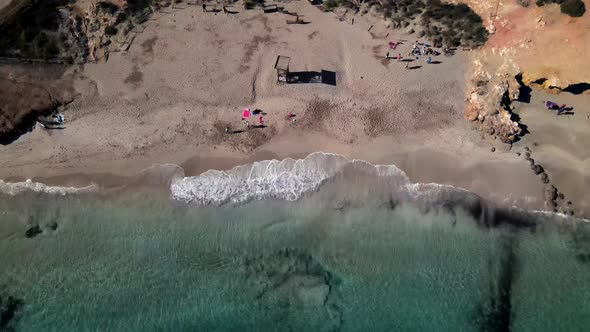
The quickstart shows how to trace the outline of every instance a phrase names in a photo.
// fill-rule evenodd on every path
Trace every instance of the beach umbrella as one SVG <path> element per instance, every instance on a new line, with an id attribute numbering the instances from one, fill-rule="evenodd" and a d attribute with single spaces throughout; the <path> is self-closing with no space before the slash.
<path id="1" fill-rule="evenodd" d="M 245 118 L 249 118 L 250 116 L 250 109 L 244 109 L 243 112 L 243 116 L 241 117 Z"/>

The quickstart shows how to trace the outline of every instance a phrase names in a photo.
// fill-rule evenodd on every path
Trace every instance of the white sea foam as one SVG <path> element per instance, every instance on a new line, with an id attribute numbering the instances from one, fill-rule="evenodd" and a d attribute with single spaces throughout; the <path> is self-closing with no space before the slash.
<path id="1" fill-rule="evenodd" d="M 410 181 L 404 172 L 392 165 L 373 165 L 363 160 L 352 160 L 340 155 L 328 153 L 316 152 L 303 159 L 296 160 L 288 158 L 280 161 L 276 160 L 267 160 L 239 166 L 227 171 L 210 170 L 198 176 L 186 177 L 172 183 L 171 188 L 171 194 L 174 199 L 189 202 L 204 204 L 242 203 L 255 199 L 275 198 L 293 201 L 298 199 L 307 192 L 316 190 L 328 179 L 332 178 L 346 167 L 352 167 L 357 170 L 361 170 L 367 174 L 378 176 L 395 177 L 402 186 L 409 185 Z"/>
<path id="2" fill-rule="evenodd" d="M 75 194 L 87 192 L 92 192 L 98 190 L 98 187 L 96 185 L 92 184 L 88 186 L 76 188 L 77 187 L 72 187 L 50 186 L 42 183 L 36 182 L 29 179 L 23 182 L 17 182 L 13 183 L 0 180 L 0 194 L 15 195 L 21 193 L 27 192 L 31 192 L 51 194 L 60 195 Z"/>

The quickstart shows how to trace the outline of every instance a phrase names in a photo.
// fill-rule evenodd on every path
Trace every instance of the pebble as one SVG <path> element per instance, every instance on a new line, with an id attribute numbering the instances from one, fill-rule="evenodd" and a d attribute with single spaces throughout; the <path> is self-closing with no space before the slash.
<path id="1" fill-rule="evenodd" d="M 516 152 L 517 157 L 518 156 L 521 156 L 521 153 L 520 152 Z"/>
<path id="2" fill-rule="evenodd" d="M 527 152 L 525 153 L 526 157 L 530 157 L 531 155 L 531 153 L 529 152 Z"/>

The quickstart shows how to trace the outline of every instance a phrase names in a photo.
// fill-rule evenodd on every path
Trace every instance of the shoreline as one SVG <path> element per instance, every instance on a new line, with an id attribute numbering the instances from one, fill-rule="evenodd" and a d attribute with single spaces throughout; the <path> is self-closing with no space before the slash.
<path id="1" fill-rule="evenodd" d="M 509 208 L 517 207 L 526 210 L 542 210 L 543 204 L 542 199 L 543 187 L 529 171 L 524 162 L 520 162 L 509 154 L 496 156 L 494 161 L 487 162 L 480 156 L 474 156 L 460 163 L 449 153 L 424 148 L 384 154 L 378 154 L 355 151 L 344 156 L 350 159 L 364 160 L 376 165 L 395 165 L 407 175 L 412 183 L 433 183 L 451 186 L 467 190 L 498 206 Z M 107 190 L 132 185 L 140 185 L 149 183 L 149 178 L 142 177 L 142 172 L 163 164 L 138 165 L 134 167 L 139 171 L 123 174 L 114 172 L 110 173 L 90 173 L 76 172 L 50 176 L 34 176 L 30 180 L 53 186 L 80 187 L 95 184 L 101 189 Z M 269 148 L 251 156 L 232 158 L 230 153 L 224 157 L 194 157 L 174 165 L 181 167 L 187 177 L 196 176 L 210 169 L 221 170 L 228 170 L 236 166 L 269 159 L 281 160 L 286 158 L 301 159 L 314 151 L 303 152 L 293 149 L 289 154 Z M 11 178 L 9 182 L 23 182 L 26 178 Z M 486 171 L 480 173 L 485 165 Z M 332 150 L 325 152 L 336 153 Z"/>

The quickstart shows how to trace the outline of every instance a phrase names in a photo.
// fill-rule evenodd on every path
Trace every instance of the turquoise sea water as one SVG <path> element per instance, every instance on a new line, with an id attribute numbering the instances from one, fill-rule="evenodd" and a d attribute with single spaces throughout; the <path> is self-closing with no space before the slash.
<path id="1" fill-rule="evenodd" d="M 0 196 L 0 294 L 3 330 L 26 331 L 506 331 L 585 331 L 590 324 L 590 229 L 586 222 L 527 213 L 525 226 L 491 210 L 479 219 L 448 200 L 443 208 L 384 200 L 383 188 L 358 179 L 345 182 L 334 181 L 294 202 L 267 199 L 238 205 L 200 206 L 172 201 L 166 191 L 138 188 L 109 193 L 68 195 L 64 196 L 30 193 Z M 39 226 L 40 233 L 31 232 L 32 226 Z"/>

